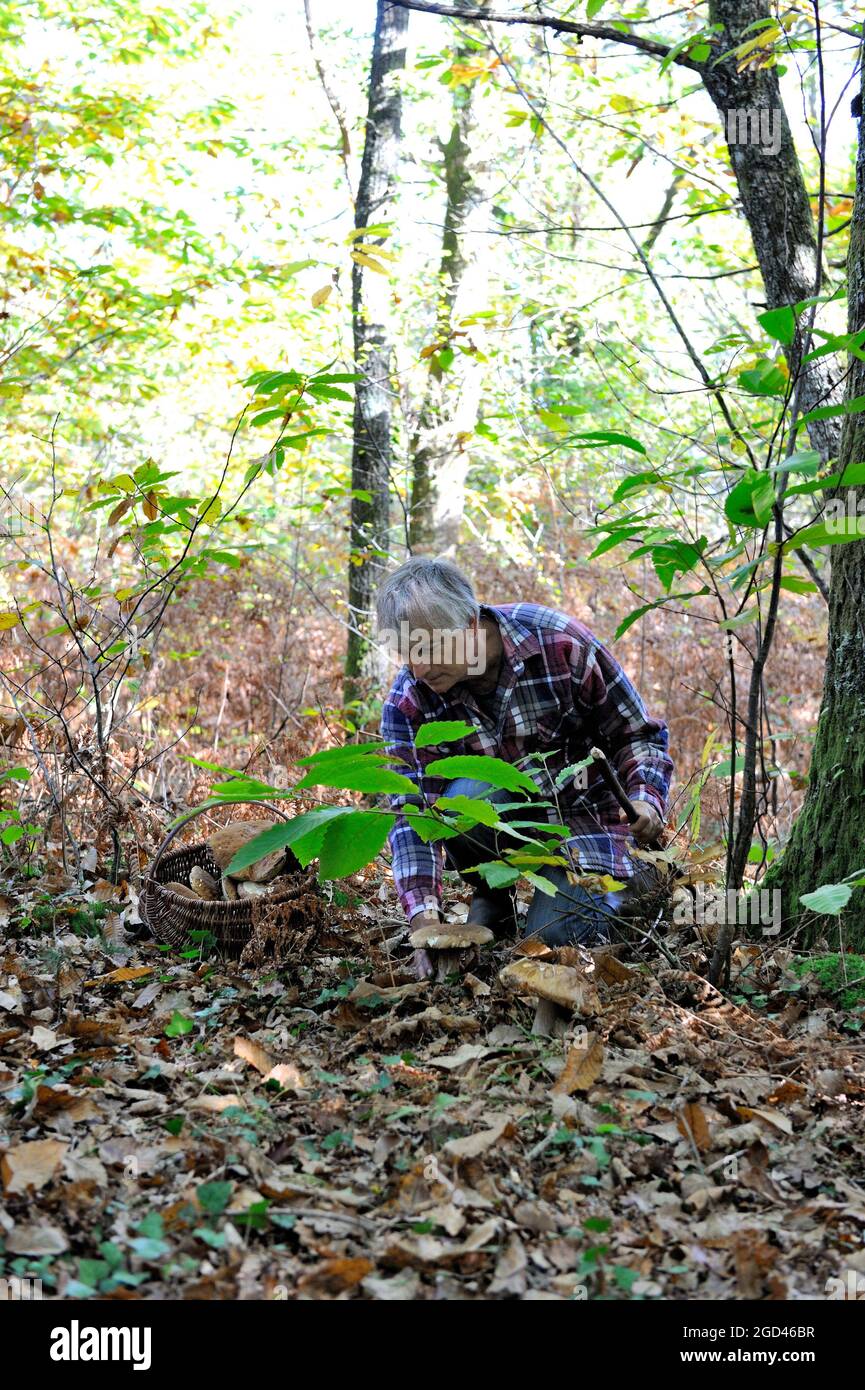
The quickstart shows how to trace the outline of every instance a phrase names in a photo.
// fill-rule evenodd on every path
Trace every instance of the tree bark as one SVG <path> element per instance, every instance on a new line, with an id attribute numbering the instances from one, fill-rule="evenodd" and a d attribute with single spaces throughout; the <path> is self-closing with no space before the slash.
<path id="1" fill-rule="evenodd" d="M 375 665 L 369 640 L 374 592 L 388 553 L 392 462 L 392 387 L 391 292 L 390 277 L 354 263 L 352 273 L 352 304 L 355 370 L 361 374 L 356 384 L 352 460 L 352 489 L 367 495 L 353 495 L 351 505 L 348 601 L 350 624 L 345 672 L 345 697 L 347 702 L 359 695 L 358 677 L 372 672 Z M 363 158 L 356 205 L 355 228 L 359 230 L 391 220 L 401 136 L 401 93 L 395 76 L 404 69 L 408 11 L 378 0 Z M 383 238 L 374 234 L 358 238 L 356 243 L 373 249 Z"/>
<path id="2" fill-rule="evenodd" d="M 818 282 L 815 226 L 810 201 L 780 91 L 776 68 L 750 68 L 738 73 L 735 55 L 717 64 L 712 58 L 703 67 L 703 82 L 716 107 L 724 129 L 744 215 L 747 220 L 765 288 L 767 308 L 792 305 L 813 296 Z M 767 0 L 709 0 L 710 23 L 724 26 L 716 41 L 721 54 L 757 35 L 757 25 L 772 18 Z M 784 349 L 792 376 L 802 370 L 801 412 L 840 400 L 838 386 L 842 373 L 826 357 L 801 365 L 802 344 L 798 331 L 793 343 Z M 835 420 L 810 422 L 809 435 L 813 446 L 826 458 L 837 456 L 840 432 Z M 750 138 L 741 144 L 742 133 L 758 134 L 760 124 L 737 120 L 733 113 L 762 112 L 762 128 L 771 140 Z"/>
<path id="3" fill-rule="evenodd" d="M 471 138 L 475 127 L 473 82 L 454 89 L 453 127 L 447 143 L 441 146 L 446 197 L 435 333 L 436 350 L 431 357 L 426 391 L 411 446 L 412 476 L 409 533 L 410 550 L 454 551 L 463 514 L 468 460 L 464 439 L 475 427 L 481 392 L 481 364 L 474 352 L 464 353 L 461 348 L 475 349 L 470 333 L 459 329 L 459 321 L 469 313 L 468 293 L 477 304 L 480 290 L 474 276 L 480 265 L 470 239 L 481 202 L 476 169 L 472 165 Z M 475 50 L 458 46 L 454 56 L 457 62 L 466 60 Z M 452 357 L 443 370 L 440 355 L 442 349 Z"/>
<path id="4" fill-rule="evenodd" d="M 762 886 L 779 890 L 785 919 L 798 918 L 804 910 L 798 904 L 800 895 L 828 883 L 836 883 L 865 866 L 865 841 L 861 832 L 865 807 L 865 543 L 856 541 L 834 546 L 830 592 L 828 645 L 823 694 L 805 801 L 779 864 L 771 868 Z M 860 120 L 856 175 L 856 191 L 848 259 L 848 331 L 853 332 L 865 327 L 865 141 Z M 865 414 L 845 415 L 841 438 L 839 467 L 865 459 Z M 844 944 L 865 951 L 865 889 L 856 889 L 843 915 Z M 865 363 L 851 356 L 847 400 L 865 395 Z M 818 935 L 826 935 L 835 918 L 806 919 L 803 945 Z M 854 509 L 863 493 L 845 489 L 842 495 L 846 504 L 849 491 Z"/>

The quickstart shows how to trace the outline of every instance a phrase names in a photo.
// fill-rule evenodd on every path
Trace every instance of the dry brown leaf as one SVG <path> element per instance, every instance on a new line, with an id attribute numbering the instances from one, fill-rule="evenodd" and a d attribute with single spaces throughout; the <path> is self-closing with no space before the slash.
<path id="1" fill-rule="evenodd" d="M 234 1095 L 221 1095 L 205 1094 L 191 1101 L 189 1105 L 192 1109 L 214 1113 L 220 1113 L 234 1106 L 242 1106 L 242 1099 Z"/>
<path id="2" fill-rule="evenodd" d="M 571 1047 L 568 1052 L 563 1070 L 552 1089 L 553 1094 L 571 1095 L 576 1091 L 585 1091 L 596 1081 L 602 1070 L 604 1058 L 604 1048 L 602 1042 L 590 1032 L 587 1036 L 585 1047 Z"/>
<path id="3" fill-rule="evenodd" d="M 297 1286 L 303 1292 L 335 1295 L 359 1284 L 374 1271 L 375 1266 L 366 1258 L 334 1258 L 326 1260 L 300 1279 Z"/>
<path id="4" fill-rule="evenodd" d="M 711 1148 L 711 1140 L 708 1123 L 702 1107 L 696 1102 L 688 1102 L 684 1106 L 676 1121 L 679 1132 L 686 1138 L 691 1139 L 698 1151 L 702 1153 Z"/>
<path id="5" fill-rule="evenodd" d="M 554 953 L 550 947 L 536 937 L 531 936 L 520 941 L 514 949 L 514 955 L 518 956 L 535 957 L 550 956 Z"/>
<path id="6" fill-rule="evenodd" d="M 444 1152 L 454 1158 L 474 1158 L 487 1151 L 503 1137 L 508 1136 L 514 1132 L 513 1122 L 509 1116 L 504 1116 L 493 1127 L 469 1136 L 449 1141 L 444 1146 Z"/>
<path id="7" fill-rule="evenodd" d="M 61 1230 L 47 1222 L 39 1222 L 28 1225 L 19 1224 L 5 1237 L 6 1250 L 12 1254 L 35 1256 L 41 1257 L 62 1254 L 68 1249 L 68 1240 Z"/>
<path id="8" fill-rule="evenodd" d="M 608 952 L 599 952 L 595 957 L 595 973 L 598 980 L 607 985 L 612 985 L 634 981 L 639 978 L 636 971 L 631 970 L 615 956 Z"/>
<path id="9" fill-rule="evenodd" d="M 153 973 L 154 967 L 150 966 L 140 967 L 123 967 L 85 982 L 84 988 L 92 988 L 112 983 L 119 983 L 142 978 Z"/>
<path id="10" fill-rule="evenodd" d="M 68 1146 L 65 1142 L 52 1139 L 46 1139 L 24 1143 L 9 1149 L 0 1160 L 0 1172 L 6 1194 L 11 1195 L 31 1190 L 38 1191 L 51 1180 L 59 1167 Z"/>
<path id="11" fill-rule="evenodd" d="M 250 1039 L 238 1036 L 234 1040 L 234 1055 L 246 1061 L 261 1073 L 265 1075 L 271 1072 L 275 1065 L 275 1058 L 262 1046 Z"/>
<path id="12" fill-rule="evenodd" d="M 306 1085 L 305 1078 L 298 1068 L 292 1063 L 279 1063 L 272 1067 L 265 1077 L 265 1083 L 274 1080 L 284 1089 L 300 1092 Z"/>
<path id="13" fill-rule="evenodd" d="M 760 1120 L 772 1129 L 790 1135 L 793 1131 L 792 1121 L 785 1115 L 778 1111 L 770 1111 L 743 1106 L 737 1106 L 737 1111 L 746 1121 L 755 1120 Z"/>

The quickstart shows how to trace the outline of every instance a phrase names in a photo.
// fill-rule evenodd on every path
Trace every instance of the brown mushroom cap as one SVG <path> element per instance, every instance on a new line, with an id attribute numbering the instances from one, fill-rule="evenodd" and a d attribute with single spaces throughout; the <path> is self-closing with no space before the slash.
<path id="1" fill-rule="evenodd" d="M 200 901 L 198 895 L 190 888 L 186 885 L 177 881 L 168 881 L 163 886 L 168 890 L 179 896 L 197 901 Z"/>
<path id="2" fill-rule="evenodd" d="M 521 994 L 530 994 L 582 1013 L 595 1013 L 601 1005 L 594 984 L 575 968 L 530 958 L 511 963 L 500 972 L 499 979 L 503 984 Z"/>
<path id="3" fill-rule="evenodd" d="M 233 823 L 214 832 L 206 841 L 217 866 L 224 872 L 235 855 L 247 842 L 273 827 L 274 821 L 244 821 Z M 285 858 L 285 849 L 272 851 L 242 870 L 231 875 L 237 881 L 264 882 L 276 875 Z"/>
<path id="4" fill-rule="evenodd" d="M 219 899 L 220 895 L 218 882 L 200 866 L 196 865 L 190 870 L 189 879 L 189 884 L 194 893 L 201 899 L 211 901 Z"/>
<path id="5" fill-rule="evenodd" d="M 493 939 L 493 932 L 487 927 L 464 923 L 432 923 L 418 929 L 410 935 L 409 940 L 412 947 L 416 949 L 443 950 L 457 950 L 487 943 Z"/>

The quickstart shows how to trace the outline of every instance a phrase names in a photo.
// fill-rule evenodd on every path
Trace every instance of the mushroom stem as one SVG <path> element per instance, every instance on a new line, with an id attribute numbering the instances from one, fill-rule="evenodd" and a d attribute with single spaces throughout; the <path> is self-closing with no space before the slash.
<path id="1" fill-rule="evenodd" d="M 551 999 L 538 998 L 537 1005 L 531 1031 L 534 1036 L 553 1037 L 563 1036 L 566 1030 L 569 1016 L 568 1011 Z"/>
<path id="2" fill-rule="evenodd" d="M 470 946 L 466 950 L 454 949 L 440 949 L 430 953 L 436 968 L 435 980 L 439 983 L 445 982 L 449 974 L 464 970 L 468 957 L 467 952 L 475 949 Z"/>

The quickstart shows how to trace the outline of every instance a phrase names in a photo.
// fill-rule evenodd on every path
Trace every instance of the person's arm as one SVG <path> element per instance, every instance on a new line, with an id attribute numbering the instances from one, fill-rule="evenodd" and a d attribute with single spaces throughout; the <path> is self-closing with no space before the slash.
<path id="1" fill-rule="evenodd" d="M 636 839 L 652 838 L 662 827 L 673 768 L 668 752 L 668 731 L 665 723 L 651 718 L 639 694 L 612 653 L 595 639 L 573 643 L 571 660 L 575 704 L 589 715 L 625 790 L 642 816 L 632 827 Z"/>
<path id="2" fill-rule="evenodd" d="M 389 835 L 389 841 L 392 853 L 392 872 L 399 899 L 409 921 L 418 918 L 414 925 L 421 925 L 420 914 L 424 914 L 428 920 L 439 920 L 442 894 L 442 852 L 439 844 L 424 842 L 403 815 L 399 815 Z M 393 690 L 382 707 L 381 732 L 387 751 L 394 756 L 393 768 L 411 780 L 417 788 L 417 793 L 394 796 L 390 800 L 391 809 L 398 812 L 408 804 L 422 806 L 439 792 L 440 788 L 435 780 L 423 778 L 414 741 L 414 727 L 409 717 L 396 701 Z"/>

